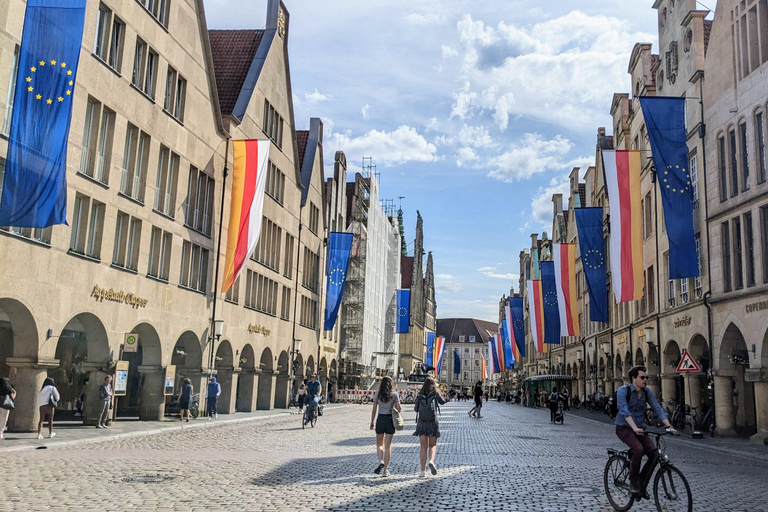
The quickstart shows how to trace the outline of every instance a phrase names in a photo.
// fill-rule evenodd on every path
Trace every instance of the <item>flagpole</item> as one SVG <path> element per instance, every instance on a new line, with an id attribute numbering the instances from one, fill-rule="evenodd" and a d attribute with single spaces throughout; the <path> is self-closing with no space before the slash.
<path id="1" fill-rule="evenodd" d="M 225 156 L 223 172 L 222 187 L 218 236 L 214 280 L 214 288 L 212 308 L 212 313 L 210 325 L 209 338 L 211 344 L 209 358 L 209 372 L 213 373 L 215 358 L 213 348 L 214 350 L 215 337 L 213 336 L 216 316 L 216 312 L 218 289 L 219 270 L 220 262 L 223 225 L 223 218 L 226 190 L 226 179 L 228 175 L 228 155 L 230 138 L 228 135 L 225 141 Z"/>

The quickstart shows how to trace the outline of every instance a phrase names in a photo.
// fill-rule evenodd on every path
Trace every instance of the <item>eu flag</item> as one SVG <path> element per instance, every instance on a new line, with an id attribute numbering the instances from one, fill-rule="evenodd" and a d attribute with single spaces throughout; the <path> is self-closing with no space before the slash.
<path id="1" fill-rule="evenodd" d="M 605 249 L 603 234 L 603 208 L 599 207 L 592 208 L 574 208 L 579 244 L 581 261 L 583 267 L 589 295 L 590 313 L 590 320 L 597 322 L 608 322 L 608 302 Z"/>
<path id="2" fill-rule="evenodd" d="M 396 333 L 400 334 L 409 333 L 409 321 L 410 313 L 409 315 L 410 289 L 397 290 L 397 310 Z"/>
<path id="3" fill-rule="evenodd" d="M 454 360 L 453 369 L 453 373 L 457 375 L 457 377 L 460 373 L 461 369 L 461 362 L 459 354 L 456 349 L 453 352 L 453 362 Z"/>
<path id="4" fill-rule="evenodd" d="M 502 339 L 502 343 L 505 369 L 509 369 L 512 368 L 515 362 L 514 355 L 513 355 L 509 333 L 507 333 L 505 322 L 502 322 L 500 331 Z"/>
<path id="5" fill-rule="evenodd" d="M 541 282 L 543 301 L 544 325 L 544 342 L 548 344 L 560 344 L 560 320 L 557 295 L 557 288 L 556 284 L 554 262 L 548 261 L 540 263 L 541 275 Z"/>
<path id="6" fill-rule="evenodd" d="M 324 317 L 324 330 L 329 331 L 333 329 L 342 299 L 346 280 L 346 275 L 353 238 L 353 234 L 349 233 L 334 232 L 330 233 L 328 259 L 328 268 L 326 302 Z"/>
<path id="7" fill-rule="evenodd" d="M 66 153 L 74 93 L 74 86 L 82 40 L 86 0 L 27 0 L 26 10 L 20 51 L 13 109 L 8 140 L 7 157 L 0 209 L 0 226 L 42 228 L 57 224 L 66 224 Z"/>
<path id="8" fill-rule="evenodd" d="M 511 297 L 508 299 L 511 315 L 510 325 L 511 324 L 516 344 L 521 358 L 526 356 L 525 334 L 524 311 L 524 299 L 521 297 Z"/>
<path id="9" fill-rule="evenodd" d="M 433 367 L 435 362 L 433 357 L 435 348 L 434 344 L 435 342 L 436 333 L 430 332 L 427 335 L 426 361 L 425 362 L 426 366 Z"/>
<path id="10" fill-rule="evenodd" d="M 685 98 L 675 97 L 639 97 L 657 172 L 657 182 L 660 187 L 666 227 L 669 243 L 669 279 L 696 277 L 699 273 L 693 219 L 693 191 L 688 164 L 688 152 L 685 122 Z"/>

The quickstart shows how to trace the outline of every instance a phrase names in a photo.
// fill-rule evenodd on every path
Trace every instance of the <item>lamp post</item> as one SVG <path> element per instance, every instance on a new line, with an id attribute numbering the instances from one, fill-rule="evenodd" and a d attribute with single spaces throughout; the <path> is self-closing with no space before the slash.
<path id="1" fill-rule="evenodd" d="M 214 320 L 214 324 L 213 335 L 209 335 L 208 339 L 210 345 L 209 366 L 209 370 L 212 376 L 215 365 L 215 341 L 219 341 L 223 333 L 224 324 L 224 320 Z"/>
<path id="2" fill-rule="evenodd" d="M 656 343 L 655 334 L 655 327 L 646 327 L 645 330 L 646 342 L 648 345 L 648 366 L 654 364 L 650 357 L 651 349 L 655 347 Z M 658 399 L 661 400 L 662 398 L 661 373 L 661 356 L 660 351 L 657 350 L 657 359 L 655 364 L 657 367 L 659 382 L 658 395 Z"/>
<path id="3" fill-rule="evenodd" d="M 579 372 L 581 372 L 582 364 L 583 358 L 582 360 L 583 354 L 582 349 L 578 349 L 577 352 L 577 359 L 579 367 Z M 583 392 L 582 394 L 586 395 L 586 371 L 583 372 L 584 386 Z M 581 401 L 581 397 L 577 397 L 580 399 Z"/>
<path id="4" fill-rule="evenodd" d="M 296 358 L 300 351 L 301 345 L 301 339 L 294 339 L 294 349 L 290 351 L 292 361 L 291 364 L 291 392 L 293 395 L 295 388 L 295 382 L 296 372 L 298 368 L 298 361 Z"/>

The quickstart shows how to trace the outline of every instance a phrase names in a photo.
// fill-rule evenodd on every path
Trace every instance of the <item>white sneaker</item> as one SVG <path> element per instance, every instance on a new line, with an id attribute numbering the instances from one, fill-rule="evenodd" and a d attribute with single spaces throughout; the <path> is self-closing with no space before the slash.
<path id="1" fill-rule="evenodd" d="M 429 461 L 428 466 L 432 474 L 433 475 L 437 475 L 437 469 L 434 463 Z"/>
<path id="2" fill-rule="evenodd" d="M 50 438 L 52 438 L 56 436 L 56 433 L 54 432 L 52 432 L 49 437 Z"/>
<path id="3" fill-rule="evenodd" d="M 390 473 L 387 468 L 386 471 L 385 469 L 382 475 L 384 477 L 389 477 L 390 475 Z"/>
<path id="4" fill-rule="evenodd" d="M 218 413 L 215 413 L 214 418 L 217 419 L 218 419 Z"/>
<path id="5" fill-rule="evenodd" d="M 37 437 L 37 439 L 43 439 L 43 435 L 41 434 L 40 433 Z"/>
<path id="6" fill-rule="evenodd" d="M 424 471 L 420 471 L 419 477 L 422 478 L 426 478 L 426 472 Z"/>

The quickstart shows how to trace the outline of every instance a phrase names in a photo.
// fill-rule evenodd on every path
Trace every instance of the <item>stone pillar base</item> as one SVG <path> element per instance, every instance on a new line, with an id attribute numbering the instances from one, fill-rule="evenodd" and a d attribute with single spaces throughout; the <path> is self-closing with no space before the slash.
<path id="1" fill-rule="evenodd" d="M 141 396 L 140 399 L 139 416 L 140 420 L 157 421 L 162 421 L 164 418 L 165 404 L 164 385 L 165 371 L 164 367 L 154 366 L 139 366 L 138 371 L 142 374 L 143 382 L 140 392 Z"/>
<path id="2" fill-rule="evenodd" d="M 11 368 L 10 380 L 17 392 L 14 410 L 10 412 L 7 424 L 9 430 L 19 432 L 36 432 L 39 419 L 39 407 L 37 401 L 38 394 L 47 375 L 47 369 L 59 367 L 59 361 L 55 359 L 7 358 L 5 363 Z"/>
<path id="3" fill-rule="evenodd" d="M 242 412 L 251 412 L 256 410 L 256 406 L 258 393 L 258 374 L 257 370 L 251 369 L 243 369 L 238 377 L 238 381 L 239 393 L 237 397 L 236 410 Z"/>
<path id="4" fill-rule="evenodd" d="M 716 375 L 714 378 L 715 406 L 716 428 L 714 434 L 719 437 L 737 437 L 735 429 L 735 419 L 733 414 L 732 397 L 732 379 L 728 376 Z"/>

